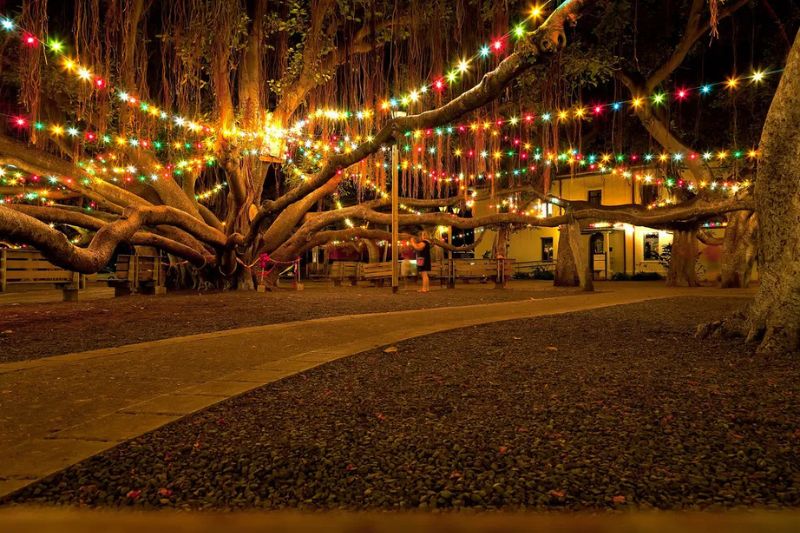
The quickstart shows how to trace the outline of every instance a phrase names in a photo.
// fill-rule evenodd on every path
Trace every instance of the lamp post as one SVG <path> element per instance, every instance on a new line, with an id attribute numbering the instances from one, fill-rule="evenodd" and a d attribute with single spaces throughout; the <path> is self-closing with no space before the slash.
<path id="1" fill-rule="evenodd" d="M 392 277 L 392 294 L 398 293 L 399 288 L 399 247 L 398 243 L 399 237 L 399 159 L 396 139 L 391 151 L 392 167 L 391 211 L 391 235 L 392 241 L 391 245 Z M 407 114 L 402 111 L 394 111 L 391 118 L 403 117 Z"/>

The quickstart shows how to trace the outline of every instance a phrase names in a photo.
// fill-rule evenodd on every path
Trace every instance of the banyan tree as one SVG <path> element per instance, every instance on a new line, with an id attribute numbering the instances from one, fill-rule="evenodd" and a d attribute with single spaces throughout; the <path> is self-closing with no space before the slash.
<path id="1" fill-rule="evenodd" d="M 695 191 L 673 205 L 654 209 L 640 205 L 600 206 L 553 197 L 548 184 L 561 163 L 526 165 L 526 173 L 510 173 L 507 160 L 489 136 L 473 141 L 478 157 L 453 172 L 458 153 L 449 140 L 465 125 L 486 124 L 500 116 L 508 128 L 536 127 L 539 155 L 558 152 L 584 137 L 577 97 L 586 87 L 617 78 L 627 89 L 633 103 L 657 89 L 702 38 L 710 34 L 746 2 L 687 1 L 688 19 L 663 63 L 644 73 L 617 59 L 600 60 L 591 56 L 618 37 L 605 2 L 567 0 L 548 12 L 513 2 L 455 1 L 316 0 L 305 2 L 178 0 L 172 2 L 97 0 L 48 5 L 47 0 L 26 0 L 3 20 L 4 89 L 10 100 L 6 130 L 0 137 L 0 158 L 12 200 L 0 206 L 0 237 L 37 247 L 55 264 L 81 272 L 94 272 L 107 264 L 119 243 L 146 244 L 163 250 L 182 269 L 231 287 L 248 288 L 256 281 L 249 267 L 261 256 L 278 263 L 291 261 L 312 247 L 335 240 L 388 238 L 388 191 L 397 186 L 407 211 L 399 216 L 403 228 L 437 225 L 464 228 L 537 226 L 563 227 L 563 262 L 570 260 L 569 236 L 582 221 L 609 220 L 684 232 L 692 245 L 700 223 L 715 216 L 743 217 L 742 224 L 750 224 L 755 206 L 787 206 L 787 198 L 764 199 L 772 193 L 769 172 L 781 164 L 768 152 L 777 142 L 764 144 L 755 195 L 728 197 Z M 463 216 L 462 210 L 477 196 L 500 197 L 509 190 L 557 208 L 543 217 L 526 209 L 506 210 L 480 217 Z M 628 112 L 665 150 L 680 146 L 669 120 L 648 102 Z M 760 226 L 758 236 L 766 282 L 784 287 L 765 254 L 775 221 L 756 210 Z M 781 138 L 783 122 L 774 118 L 785 92 L 779 92 L 764 134 Z M 66 225 L 89 231 L 88 243 L 72 243 L 59 228 Z M 392 146 L 409 150 L 393 181 Z M 582 282 L 581 254 L 575 253 L 567 276 Z M 410 149 L 414 136 L 429 137 L 425 153 Z M 541 108 L 563 106 L 566 118 L 548 116 Z M 532 110 L 529 116 L 512 116 L 521 101 Z M 687 171 L 701 181 L 703 171 L 689 164 Z M 567 132 L 563 129 L 567 116 L 576 120 Z M 626 50 L 624 38 L 612 46 Z M 512 157 L 523 158 L 519 146 Z"/>

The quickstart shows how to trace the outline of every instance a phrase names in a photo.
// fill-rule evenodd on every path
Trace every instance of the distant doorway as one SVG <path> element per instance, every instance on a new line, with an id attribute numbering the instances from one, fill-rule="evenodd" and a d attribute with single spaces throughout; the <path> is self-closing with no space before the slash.
<path id="1" fill-rule="evenodd" d="M 589 259 L 595 279 L 607 279 L 607 257 L 605 251 L 605 234 L 597 232 L 591 235 L 589 241 Z"/>
<path id="2" fill-rule="evenodd" d="M 551 262 L 553 261 L 554 253 L 553 237 L 541 237 L 541 261 Z"/>

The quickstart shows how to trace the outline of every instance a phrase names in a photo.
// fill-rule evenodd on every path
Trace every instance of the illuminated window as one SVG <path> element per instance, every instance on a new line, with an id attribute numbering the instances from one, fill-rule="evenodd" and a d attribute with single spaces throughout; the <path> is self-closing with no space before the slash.
<path id="1" fill-rule="evenodd" d="M 554 258 L 554 252 L 553 237 L 541 237 L 541 260 L 551 262 Z"/>
<path id="2" fill-rule="evenodd" d="M 644 235 L 643 240 L 643 255 L 645 261 L 654 260 L 659 260 L 660 256 L 659 251 L 659 237 L 658 233 L 649 233 Z"/>

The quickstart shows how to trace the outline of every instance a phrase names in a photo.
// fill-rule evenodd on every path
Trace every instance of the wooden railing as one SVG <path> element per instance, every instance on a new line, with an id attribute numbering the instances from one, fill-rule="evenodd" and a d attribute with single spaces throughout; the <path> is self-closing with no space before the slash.
<path id="1" fill-rule="evenodd" d="M 511 278 L 514 271 L 515 259 L 446 259 L 446 260 L 433 262 L 429 277 L 445 282 L 459 280 L 467 282 L 475 280 L 483 282 L 493 282 L 504 285 Z M 336 286 L 341 285 L 342 281 L 347 280 L 354 284 L 360 280 L 369 281 L 381 286 L 392 277 L 391 262 L 365 263 L 336 261 L 330 265 L 330 278 Z M 402 277 L 416 277 L 417 273 L 414 266 L 409 273 L 406 262 L 401 267 Z"/>

